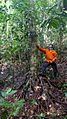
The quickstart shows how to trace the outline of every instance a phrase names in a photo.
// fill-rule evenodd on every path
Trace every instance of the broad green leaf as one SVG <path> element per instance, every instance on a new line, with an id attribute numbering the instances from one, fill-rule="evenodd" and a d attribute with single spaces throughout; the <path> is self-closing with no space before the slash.
<path id="1" fill-rule="evenodd" d="M 60 27 L 60 21 L 55 18 L 51 19 L 50 23 L 50 27 L 52 27 L 52 26 L 57 29 Z"/>
<path id="2" fill-rule="evenodd" d="M 7 96 L 7 92 L 3 91 L 5 92 L 1 92 L 1 94 L 4 98 L 5 97 Z"/>

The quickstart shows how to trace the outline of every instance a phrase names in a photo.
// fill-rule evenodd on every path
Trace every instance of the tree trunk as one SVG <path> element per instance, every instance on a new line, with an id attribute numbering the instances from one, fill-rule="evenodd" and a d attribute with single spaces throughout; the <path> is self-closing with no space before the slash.
<path id="1" fill-rule="evenodd" d="M 31 53 L 30 64 L 30 68 L 32 75 L 35 75 L 35 77 L 37 72 L 36 69 L 37 63 L 36 50 L 36 45 L 35 47 L 36 43 L 36 34 L 33 30 L 32 32 L 31 41 L 31 49 L 32 49 Z"/>

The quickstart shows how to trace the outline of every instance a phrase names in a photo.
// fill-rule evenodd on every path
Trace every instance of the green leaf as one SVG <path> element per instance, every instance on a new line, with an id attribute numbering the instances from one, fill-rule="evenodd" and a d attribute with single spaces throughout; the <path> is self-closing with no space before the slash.
<path id="1" fill-rule="evenodd" d="M 13 106 L 12 104 L 4 103 L 0 103 L 0 106 L 9 108 Z"/>
<path id="2" fill-rule="evenodd" d="M 21 108 L 22 107 L 17 107 L 15 111 L 13 111 L 10 115 L 16 116 L 19 112 Z"/>
<path id="3" fill-rule="evenodd" d="M 67 92 L 64 93 L 66 98 L 67 98 Z"/>
<path id="4" fill-rule="evenodd" d="M 67 119 L 67 115 L 66 115 L 61 118 L 62 119 Z"/>
<path id="5" fill-rule="evenodd" d="M 36 101 L 31 101 L 30 103 L 37 105 L 38 105 Z"/>
<path id="6" fill-rule="evenodd" d="M 46 114 L 40 113 L 42 114 L 37 114 L 37 116 L 41 119 L 41 118 L 46 116 Z"/>
<path id="7" fill-rule="evenodd" d="M 18 90 L 13 90 L 10 88 L 5 91 L 1 92 L 1 94 L 3 97 L 7 97 L 6 96 L 15 94 L 17 91 Z M 11 90 L 12 90 L 12 91 L 11 92 Z"/>
<path id="8" fill-rule="evenodd" d="M 12 90 L 11 92 L 6 95 L 12 95 L 16 93 L 18 91 L 16 90 Z"/>
<path id="9" fill-rule="evenodd" d="M 7 95 L 7 93 L 5 92 L 1 92 L 1 95 L 4 97 L 8 96 Z"/>
<path id="10" fill-rule="evenodd" d="M 67 87 L 67 84 L 63 84 L 63 87 Z"/>
<path id="11" fill-rule="evenodd" d="M 9 93 L 12 89 L 11 88 L 7 88 L 6 91 L 6 93 Z"/>
<path id="12" fill-rule="evenodd" d="M 60 27 L 60 21 L 58 19 L 54 18 L 52 18 L 49 24 L 51 28 L 52 26 L 57 29 Z"/>
<path id="13" fill-rule="evenodd" d="M 15 101 L 14 106 L 17 105 L 22 106 L 26 103 L 22 103 L 26 101 L 24 100 L 20 100 L 16 102 Z"/>
<path id="14" fill-rule="evenodd" d="M 0 99 L 0 103 L 4 102 L 5 101 L 4 98 L 1 97 Z"/>

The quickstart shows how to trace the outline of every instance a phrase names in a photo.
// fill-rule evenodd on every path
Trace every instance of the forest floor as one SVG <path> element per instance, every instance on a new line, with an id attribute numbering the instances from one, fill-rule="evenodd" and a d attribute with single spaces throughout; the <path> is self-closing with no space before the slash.
<path id="1" fill-rule="evenodd" d="M 35 77 L 31 75 L 31 72 L 26 73 L 24 76 L 17 70 L 19 66 L 17 64 L 16 68 L 15 66 L 13 72 L 11 72 L 10 67 L 5 63 L 1 64 L 0 72 L 0 98 L 4 98 L 4 99 L 4 100 L 8 102 L 8 104 L 12 104 L 14 106 L 15 102 L 18 101 L 22 100 L 24 103 L 24 105 L 21 104 L 21 109 L 17 107 L 10 107 L 4 105 L 0 107 L 0 119 L 66 119 L 67 117 L 67 82 L 66 84 L 67 80 L 67 62 L 60 62 L 62 63 L 58 64 L 58 68 L 61 75 L 60 77 L 57 77 L 57 79 L 50 79 L 48 76 L 44 77 L 38 76 Z M 2 96 L 1 93 L 2 92 L 6 91 L 6 88 L 11 88 L 13 90 L 17 90 L 17 92 L 15 94 L 7 96 L 5 98 Z M 18 116 L 5 116 L 3 118 L 3 115 L 10 115 L 14 109 L 15 111 L 16 109 L 15 113 L 12 114 L 15 115 L 16 112 L 20 112 L 16 115 Z M 8 114 L 4 113 L 6 109 L 8 112 Z"/>

